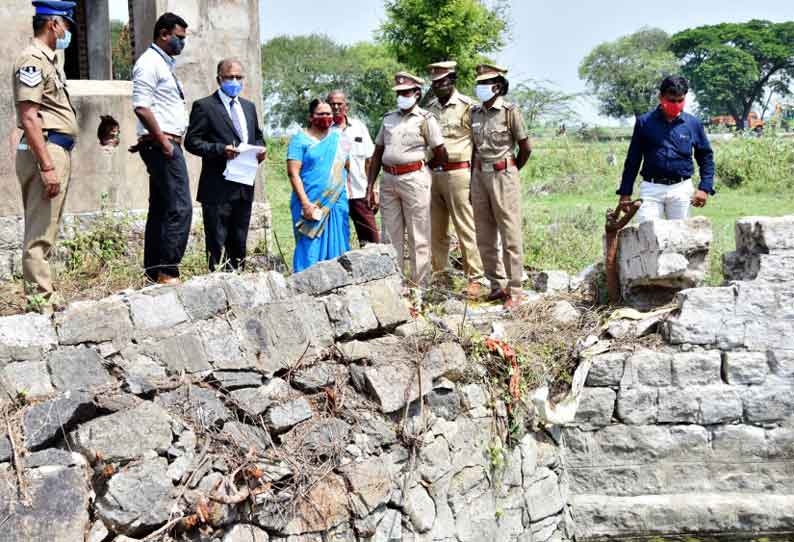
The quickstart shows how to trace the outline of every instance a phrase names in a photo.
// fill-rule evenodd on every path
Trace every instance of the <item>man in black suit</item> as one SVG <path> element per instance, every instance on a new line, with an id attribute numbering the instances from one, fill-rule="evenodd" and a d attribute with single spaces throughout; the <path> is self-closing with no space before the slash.
<path id="1" fill-rule="evenodd" d="M 202 205 L 206 244 L 210 271 L 222 264 L 225 270 L 239 269 L 243 267 L 246 253 L 246 245 L 254 193 L 254 186 L 228 180 L 224 177 L 227 161 L 239 155 L 237 147 L 241 142 L 261 147 L 265 145 L 254 103 L 239 97 L 243 84 L 243 66 L 237 59 L 224 59 L 218 64 L 217 73 L 218 91 L 209 96 L 194 102 L 185 141 L 185 147 L 189 152 L 202 158 L 202 168 L 198 190 L 197 199 Z M 262 152 L 257 157 L 260 163 L 265 159 L 266 153 Z"/>

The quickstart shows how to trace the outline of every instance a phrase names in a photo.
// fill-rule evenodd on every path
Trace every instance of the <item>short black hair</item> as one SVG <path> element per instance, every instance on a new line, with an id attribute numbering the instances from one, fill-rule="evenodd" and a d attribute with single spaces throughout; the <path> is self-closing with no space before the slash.
<path id="1" fill-rule="evenodd" d="M 661 83 L 659 91 L 661 95 L 664 95 L 670 93 L 680 96 L 686 95 L 689 90 L 689 82 L 685 77 L 677 75 L 672 75 L 664 78 Z"/>
<path id="2" fill-rule="evenodd" d="M 36 36 L 40 35 L 44 30 L 48 22 L 55 19 L 56 16 L 50 15 L 34 15 L 32 21 L 32 26 L 35 37 Z"/>
<path id="3" fill-rule="evenodd" d="M 101 142 L 109 138 L 112 130 L 119 127 L 119 123 L 115 119 L 115 118 L 109 115 L 100 115 L 100 123 L 97 130 L 97 137 Z"/>
<path id="4" fill-rule="evenodd" d="M 166 12 L 159 17 L 154 26 L 153 39 L 156 41 L 159 37 L 161 31 L 166 30 L 170 33 L 177 25 L 187 29 L 188 25 L 184 19 L 175 14 L 170 12 Z"/>

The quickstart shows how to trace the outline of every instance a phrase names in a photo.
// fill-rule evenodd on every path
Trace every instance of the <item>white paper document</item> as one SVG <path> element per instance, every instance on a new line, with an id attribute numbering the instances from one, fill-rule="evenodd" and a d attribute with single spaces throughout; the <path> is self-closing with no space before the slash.
<path id="1" fill-rule="evenodd" d="M 240 154 L 236 158 L 227 161 L 227 165 L 224 174 L 226 180 L 252 186 L 254 183 L 259 165 L 257 155 L 264 151 L 264 147 L 242 143 L 236 147 Z"/>

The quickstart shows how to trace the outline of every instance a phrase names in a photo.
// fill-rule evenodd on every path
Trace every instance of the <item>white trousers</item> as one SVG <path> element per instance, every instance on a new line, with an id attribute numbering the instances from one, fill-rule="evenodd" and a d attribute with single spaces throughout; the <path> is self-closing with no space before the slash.
<path id="1" fill-rule="evenodd" d="M 640 198 L 644 201 L 637 213 L 637 222 L 640 223 L 651 220 L 665 219 L 670 220 L 684 219 L 688 218 L 691 204 L 691 199 L 694 194 L 694 187 L 690 178 L 679 183 L 671 185 L 656 184 L 642 181 L 640 188 Z"/>

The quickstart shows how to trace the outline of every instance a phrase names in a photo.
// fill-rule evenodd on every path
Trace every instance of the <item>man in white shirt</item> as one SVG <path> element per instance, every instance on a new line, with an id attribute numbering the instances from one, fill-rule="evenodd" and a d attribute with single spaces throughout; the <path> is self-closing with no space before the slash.
<path id="1" fill-rule="evenodd" d="M 144 270 L 150 280 L 163 284 L 178 283 L 179 267 L 187 245 L 192 217 L 192 206 L 188 173 L 181 144 L 187 125 L 187 111 L 182 87 L 175 74 L 175 58 L 184 49 L 187 24 L 182 18 L 172 13 L 165 13 L 155 22 L 153 43 L 137 60 L 133 69 L 133 107 L 138 120 L 138 144 L 130 148 L 132 152 L 140 152 L 149 174 L 150 195 L 144 245 Z"/>
<path id="2" fill-rule="evenodd" d="M 349 183 L 350 192 L 348 197 L 350 217 L 353 222 L 359 242 L 362 247 L 368 243 L 380 243 L 379 231 L 375 218 L 375 213 L 366 201 L 367 183 L 367 175 L 369 168 L 369 160 L 374 151 L 374 144 L 366 126 L 360 120 L 348 117 L 348 106 L 345 93 L 340 90 L 336 90 L 327 95 L 327 101 L 331 107 L 334 115 L 335 126 L 343 131 L 352 143 L 350 158 Z"/>

